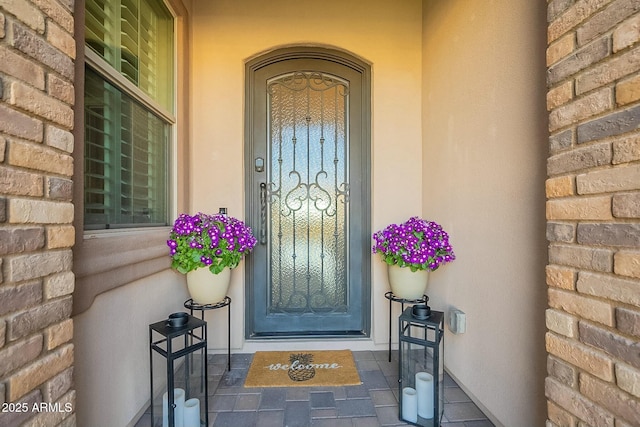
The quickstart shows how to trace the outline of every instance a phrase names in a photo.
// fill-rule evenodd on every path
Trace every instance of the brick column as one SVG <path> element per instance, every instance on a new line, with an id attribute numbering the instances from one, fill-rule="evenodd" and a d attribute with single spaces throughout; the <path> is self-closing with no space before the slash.
<path id="1" fill-rule="evenodd" d="M 548 407 L 547 427 L 570 426 L 627 427 L 640 425 L 640 2 L 633 0 L 549 0 L 548 4 L 547 95 L 550 137 L 546 187 L 547 203 L 547 237 L 550 243 L 547 271 L 548 298 L 546 347 L 548 354 L 546 392 Z"/>
<path id="2" fill-rule="evenodd" d="M 73 126 L 75 42 L 73 36 L 73 0 L 23 0 L 19 1 L 0 1 L 0 405 L 0 426 L 75 426 L 75 392 L 73 388 L 73 322 L 71 318 L 72 296 L 75 280 L 72 271 L 72 247 L 74 243 L 72 189 L 74 139 L 71 131 Z"/>

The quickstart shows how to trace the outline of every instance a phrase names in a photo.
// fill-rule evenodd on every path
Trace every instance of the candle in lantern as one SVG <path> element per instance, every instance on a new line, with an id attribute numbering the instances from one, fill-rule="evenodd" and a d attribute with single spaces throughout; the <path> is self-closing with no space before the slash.
<path id="1" fill-rule="evenodd" d="M 180 388 L 174 388 L 174 402 L 175 406 L 174 411 L 174 427 L 183 427 L 184 421 L 185 390 Z M 163 393 L 163 427 L 168 427 L 169 423 L 168 392 Z"/>
<path id="2" fill-rule="evenodd" d="M 434 417 L 434 379 L 432 375 L 426 372 L 419 372 L 415 374 L 415 378 L 417 394 L 417 410 L 418 414 L 421 418 L 430 419 Z"/>
<path id="3" fill-rule="evenodd" d="M 195 398 L 191 398 L 186 401 L 184 405 L 184 427 L 201 427 L 200 422 L 200 404 L 199 399 Z"/>
<path id="4" fill-rule="evenodd" d="M 407 421 L 414 423 L 418 422 L 417 421 L 418 402 L 417 401 L 418 397 L 415 389 L 410 387 L 405 387 L 402 391 L 402 418 Z"/>

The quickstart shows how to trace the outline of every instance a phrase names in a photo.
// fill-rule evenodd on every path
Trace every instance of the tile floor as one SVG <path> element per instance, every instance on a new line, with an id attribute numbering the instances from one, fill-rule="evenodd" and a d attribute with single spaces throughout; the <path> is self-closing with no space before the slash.
<path id="1" fill-rule="evenodd" d="M 357 351 L 354 356 L 363 385 L 357 386 L 327 387 L 249 388 L 242 387 L 252 359 L 252 354 L 232 354 L 231 371 L 226 370 L 226 355 L 209 355 L 209 411 L 209 427 L 365 427 L 410 425 L 398 420 L 397 351 L 392 356 L 392 362 L 388 362 L 388 353 L 384 351 Z M 445 374 L 444 411 L 441 427 L 493 427 L 492 423 L 449 376 Z M 149 415 L 145 414 L 135 427 L 146 427 L 150 425 Z"/>

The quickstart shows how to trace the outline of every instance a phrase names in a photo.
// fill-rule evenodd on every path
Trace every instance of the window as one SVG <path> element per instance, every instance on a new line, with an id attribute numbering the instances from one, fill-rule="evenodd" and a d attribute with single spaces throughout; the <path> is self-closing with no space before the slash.
<path id="1" fill-rule="evenodd" d="M 84 229 L 101 229 L 169 225 L 169 156 L 171 144 L 172 127 L 175 123 L 174 111 L 174 19 L 162 0 L 86 0 L 85 28 L 86 58 L 84 104 L 85 127 L 84 150 Z"/>

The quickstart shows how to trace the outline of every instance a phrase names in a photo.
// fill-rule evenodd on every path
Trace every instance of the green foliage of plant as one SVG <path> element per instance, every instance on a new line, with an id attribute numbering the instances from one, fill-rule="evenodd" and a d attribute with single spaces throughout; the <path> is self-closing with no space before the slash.
<path id="1" fill-rule="evenodd" d="M 238 219 L 224 215 L 209 215 L 201 213 L 191 216 L 183 213 L 177 218 L 170 233 L 170 238 L 167 242 L 172 260 L 172 267 L 180 272 L 185 274 L 198 268 L 207 267 L 213 274 L 218 274 L 226 267 L 233 268 L 237 267 L 243 257 L 252 251 L 257 242 L 250 228 Z"/>
<path id="2" fill-rule="evenodd" d="M 372 253 L 380 253 L 384 262 L 390 265 L 397 265 L 401 267 L 409 267 L 412 271 L 423 270 L 435 270 L 441 265 L 453 261 L 455 257 L 452 247 L 449 242 L 449 236 L 440 225 L 435 222 L 421 219 L 417 217 L 413 217 L 401 224 L 391 224 L 384 229 L 376 232 L 372 236 L 375 242 L 372 248 Z"/>

